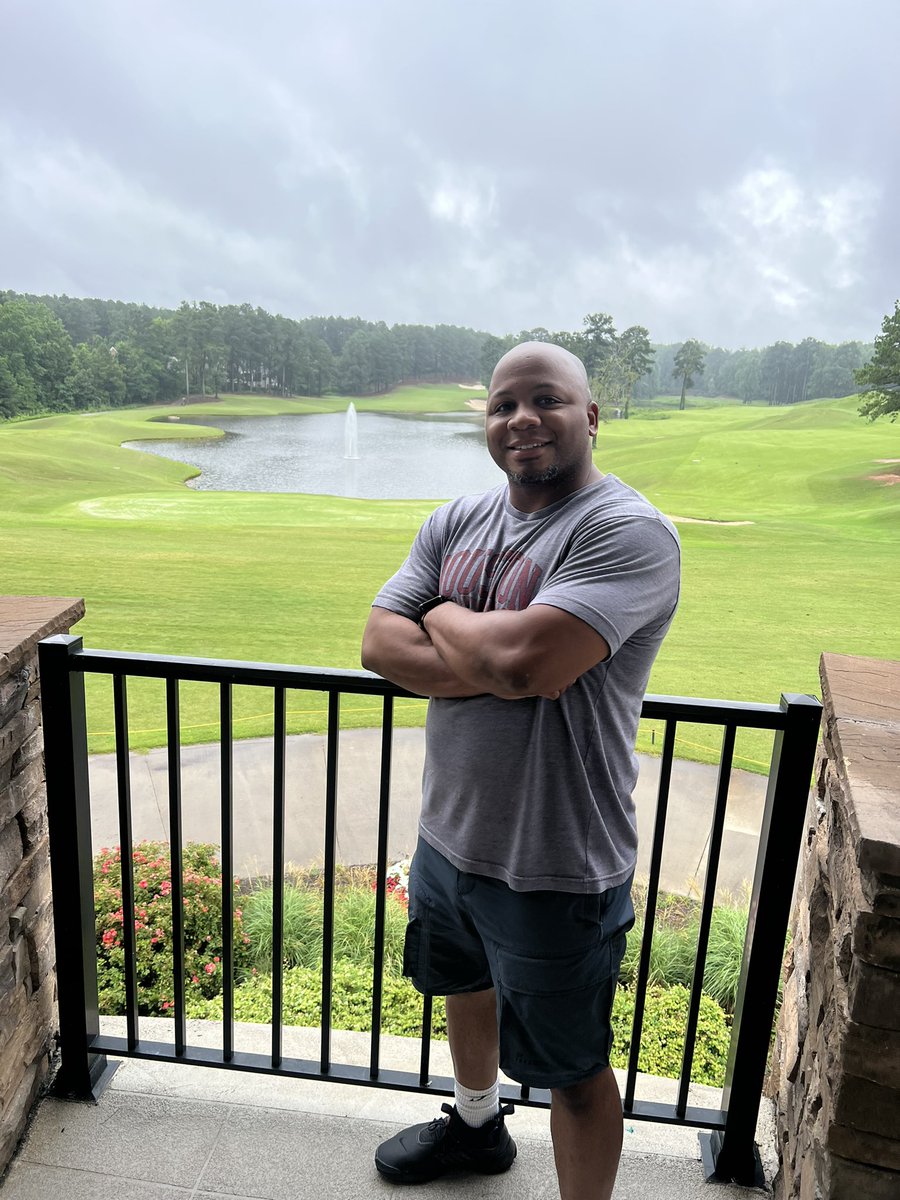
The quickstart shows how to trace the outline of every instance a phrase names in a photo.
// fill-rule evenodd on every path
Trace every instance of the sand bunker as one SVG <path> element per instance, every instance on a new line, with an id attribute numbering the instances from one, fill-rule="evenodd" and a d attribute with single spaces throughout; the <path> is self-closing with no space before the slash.
<path id="1" fill-rule="evenodd" d="M 676 523 L 690 523 L 723 526 L 746 526 L 755 524 L 755 522 L 749 520 L 727 521 L 721 520 L 696 518 L 669 514 L 669 519 Z"/>
<path id="2" fill-rule="evenodd" d="M 878 464 L 889 464 L 900 463 L 900 458 L 881 458 L 883 459 L 872 460 Z"/>
<path id="3" fill-rule="evenodd" d="M 484 390 L 483 385 L 479 383 L 470 385 L 462 383 L 458 383 L 458 387 L 469 390 Z"/>
<path id="4" fill-rule="evenodd" d="M 875 475 L 868 477 L 871 481 L 878 482 L 885 486 L 891 486 L 900 483 L 900 475 L 888 473 L 886 474 Z"/>

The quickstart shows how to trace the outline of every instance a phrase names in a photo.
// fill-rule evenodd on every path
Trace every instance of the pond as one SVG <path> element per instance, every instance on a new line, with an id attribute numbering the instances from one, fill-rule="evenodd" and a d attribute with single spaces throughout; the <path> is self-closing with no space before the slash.
<path id="1" fill-rule="evenodd" d="M 347 413 L 236 418 L 184 418 L 192 425 L 201 424 L 223 430 L 225 437 L 206 440 L 143 440 L 124 445 L 197 467 L 202 473 L 189 484 L 203 490 L 325 494 L 367 499 L 447 499 L 492 488 L 505 478 L 489 457 L 485 444 L 480 413 L 410 417 L 375 413 L 357 413 L 356 457 L 347 458 Z"/>

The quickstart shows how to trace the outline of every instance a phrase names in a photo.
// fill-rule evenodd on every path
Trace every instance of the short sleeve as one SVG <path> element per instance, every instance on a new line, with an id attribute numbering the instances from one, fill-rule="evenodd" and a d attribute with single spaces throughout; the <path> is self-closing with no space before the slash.
<path id="1" fill-rule="evenodd" d="M 570 544 L 557 566 L 543 581 L 532 603 L 553 606 L 577 616 L 601 634 L 614 654 L 627 641 L 643 632 L 656 636 L 660 628 L 671 621 L 678 601 L 680 578 L 680 545 L 676 533 L 660 519 L 650 516 L 624 515 L 618 518 L 595 523 L 587 522 L 573 536 Z"/>
<path id="2" fill-rule="evenodd" d="M 440 510 L 436 510 L 423 524 L 415 538 L 407 558 L 395 574 L 385 583 L 373 601 L 373 607 L 381 607 L 413 620 L 418 619 L 419 604 L 438 593 L 441 568 Z"/>

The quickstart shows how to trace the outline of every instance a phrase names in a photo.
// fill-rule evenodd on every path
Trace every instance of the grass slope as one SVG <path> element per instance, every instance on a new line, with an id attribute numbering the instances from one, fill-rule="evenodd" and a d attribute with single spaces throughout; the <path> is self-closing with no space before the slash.
<path id="1" fill-rule="evenodd" d="M 122 441 L 165 436 L 211 436 L 208 428 L 187 425 L 191 415 L 229 415 L 340 410 L 347 399 L 291 400 L 235 397 L 206 405 L 58 416 L 0 426 L 0 528 L 5 593 L 85 596 L 88 614 L 77 630 L 89 647 L 343 667 L 358 667 L 358 644 L 372 595 L 403 559 L 416 529 L 434 505 L 431 501 L 377 502 L 302 495 L 198 492 L 183 486 L 193 469 L 120 447 Z M 646 414 L 602 427 L 596 461 L 643 492 L 667 513 L 704 520 L 753 522 L 746 525 L 682 524 L 684 578 L 682 606 L 649 685 L 655 692 L 776 702 L 781 691 L 816 692 L 821 651 L 900 658 L 895 599 L 900 491 L 869 478 L 893 469 L 876 461 L 900 457 L 900 426 L 863 423 L 851 398 L 780 409 L 732 406 Z M 390 411 L 463 411 L 468 392 L 449 386 L 401 389 L 389 396 L 354 401 L 359 409 Z M 163 742 L 164 700 L 161 685 L 133 680 L 129 692 L 133 745 L 143 749 Z M 182 708 L 185 742 L 217 737 L 217 693 L 207 684 L 183 688 Z M 271 729 L 266 692 L 242 688 L 235 695 L 236 733 L 255 737 Z M 109 681 L 89 677 L 92 750 L 110 749 L 112 724 Z M 324 696 L 298 693 L 289 699 L 291 730 L 321 729 L 325 709 Z M 765 767 L 770 749 L 765 735 L 748 733 L 738 740 L 739 765 Z M 702 729 L 683 728 L 678 753 L 707 759 L 717 738 Z M 347 724 L 372 724 L 377 710 L 363 699 L 343 703 Z M 411 701 L 401 706 L 400 721 L 420 723 L 424 706 Z M 649 727 L 641 732 L 642 749 L 660 738 Z"/>

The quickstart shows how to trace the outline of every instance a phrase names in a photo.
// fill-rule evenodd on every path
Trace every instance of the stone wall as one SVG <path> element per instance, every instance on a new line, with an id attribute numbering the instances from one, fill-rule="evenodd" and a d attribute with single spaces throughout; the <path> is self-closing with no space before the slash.
<path id="1" fill-rule="evenodd" d="M 898 1200 L 900 1196 L 900 663 L 824 654 L 821 666 L 824 712 L 823 733 L 792 931 L 793 938 L 769 1084 L 775 1097 L 781 1168 L 774 1187 L 777 1200 Z"/>
<path id="2" fill-rule="evenodd" d="M 54 953 L 41 714 L 37 665 L 37 642 L 44 637 L 65 632 L 85 614 L 82 600 L 0 596 L 0 1174 L 5 1169 L 23 1132 L 32 1105 L 49 1071 L 49 1057 L 56 1029 Z"/>

